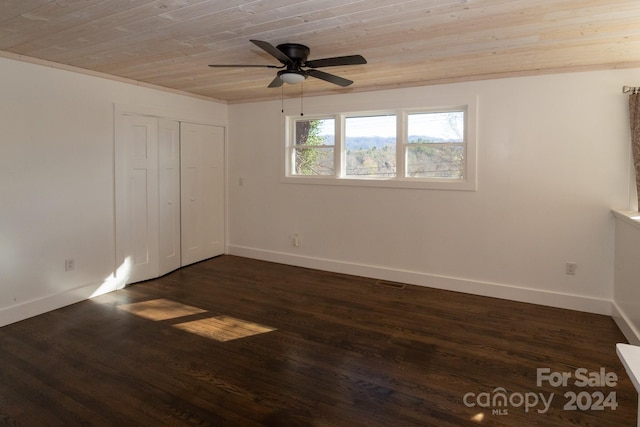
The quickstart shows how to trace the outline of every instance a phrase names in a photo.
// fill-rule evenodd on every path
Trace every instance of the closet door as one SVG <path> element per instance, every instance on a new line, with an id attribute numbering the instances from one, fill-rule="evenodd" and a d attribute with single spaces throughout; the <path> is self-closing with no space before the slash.
<path id="1" fill-rule="evenodd" d="M 224 253 L 224 127 L 185 123 L 181 123 L 180 131 L 181 149 L 181 210 L 182 266 L 186 265 L 219 255 Z"/>
<path id="2" fill-rule="evenodd" d="M 122 119 L 124 184 L 124 194 L 117 195 L 123 202 L 122 212 L 123 220 L 120 224 L 119 234 L 124 242 L 122 256 L 125 267 L 126 283 L 131 283 L 157 276 L 158 264 L 157 250 L 158 246 L 158 153 L 157 149 L 158 119 L 151 117 L 124 115 Z"/>
<path id="3" fill-rule="evenodd" d="M 180 192 L 180 125 L 178 121 L 159 119 L 158 130 L 158 149 L 159 209 L 159 266 L 158 277 L 177 269 L 181 267 Z"/>

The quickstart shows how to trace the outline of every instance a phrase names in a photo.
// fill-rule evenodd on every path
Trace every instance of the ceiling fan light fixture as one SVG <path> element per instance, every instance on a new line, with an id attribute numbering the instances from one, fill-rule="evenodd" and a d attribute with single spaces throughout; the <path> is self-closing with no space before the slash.
<path id="1" fill-rule="evenodd" d="M 284 82 L 290 84 L 298 84 L 304 81 L 306 77 L 304 73 L 297 71 L 287 70 L 279 72 L 280 79 Z"/>

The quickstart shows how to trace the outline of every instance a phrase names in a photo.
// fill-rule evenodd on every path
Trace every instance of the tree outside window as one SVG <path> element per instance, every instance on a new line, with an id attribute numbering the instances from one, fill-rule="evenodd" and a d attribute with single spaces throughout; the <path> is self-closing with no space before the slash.
<path id="1" fill-rule="evenodd" d="M 334 139 L 332 134 L 321 134 L 321 130 L 325 130 L 329 131 L 335 128 L 334 119 L 314 119 L 312 120 L 299 120 L 295 122 L 295 128 L 294 165 L 295 175 L 334 175 L 335 171 L 334 158 Z"/>

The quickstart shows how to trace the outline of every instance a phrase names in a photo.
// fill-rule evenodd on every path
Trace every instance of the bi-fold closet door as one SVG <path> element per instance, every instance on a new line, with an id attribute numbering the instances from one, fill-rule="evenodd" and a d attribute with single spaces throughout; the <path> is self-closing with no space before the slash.
<path id="1" fill-rule="evenodd" d="M 224 127 L 189 123 L 155 117 L 123 114 L 120 119 L 121 130 L 116 159 L 116 170 L 122 173 L 121 185 L 116 185 L 117 219 L 116 248 L 122 265 L 118 274 L 125 275 L 125 283 L 132 283 L 160 276 L 183 266 L 224 253 Z"/>
<path id="2" fill-rule="evenodd" d="M 224 128 L 219 126 L 210 126 L 188 123 L 181 123 L 180 129 L 181 211 L 181 254 L 182 266 L 194 263 L 224 253 Z"/>

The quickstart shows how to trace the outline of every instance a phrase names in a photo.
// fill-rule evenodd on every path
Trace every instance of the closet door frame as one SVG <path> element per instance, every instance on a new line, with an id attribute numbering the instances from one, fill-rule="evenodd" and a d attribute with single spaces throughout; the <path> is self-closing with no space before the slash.
<path id="1" fill-rule="evenodd" d="M 130 115 L 145 116 L 182 122 L 222 127 L 224 131 L 224 157 L 223 161 L 224 169 L 223 187 L 224 197 L 224 217 L 222 222 L 224 229 L 224 253 L 228 253 L 228 193 L 227 189 L 228 181 L 228 139 L 227 124 L 210 120 L 199 119 L 191 114 L 166 108 L 160 108 L 114 103 L 113 115 L 114 121 L 114 238 L 115 263 L 113 269 L 113 278 L 117 287 L 122 287 L 129 283 L 129 271 L 130 267 L 126 258 L 126 242 L 128 230 L 126 206 L 126 184 L 127 177 L 125 168 L 124 123 L 124 116 Z"/>

